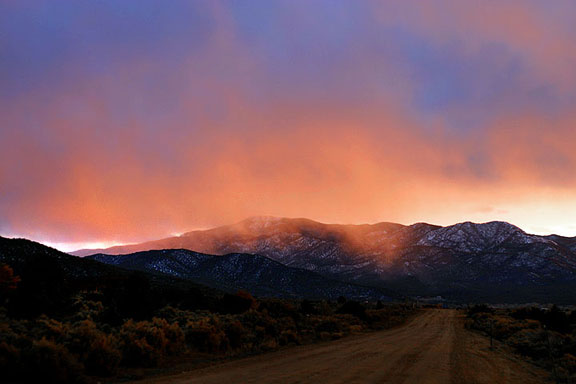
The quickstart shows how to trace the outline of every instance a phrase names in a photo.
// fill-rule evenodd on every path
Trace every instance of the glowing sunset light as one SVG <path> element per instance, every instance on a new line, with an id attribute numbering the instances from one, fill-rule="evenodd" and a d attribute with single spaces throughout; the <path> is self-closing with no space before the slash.
<path id="1" fill-rule="evenodd" d="M 465 221 L 507 221 L 530 233 L 576 236 L 576 2 L 569 1 L 545 2 L 526 0 L 472 2 L 451 0 L 431 2 L 331 0 L 183 1 L 0 1 L 0 236 L 31 238 L 65 250 L 133 243 L 236 222 L 251 216 L 304 217 L 328 223 L 423 222 L 444 225 Z"/>

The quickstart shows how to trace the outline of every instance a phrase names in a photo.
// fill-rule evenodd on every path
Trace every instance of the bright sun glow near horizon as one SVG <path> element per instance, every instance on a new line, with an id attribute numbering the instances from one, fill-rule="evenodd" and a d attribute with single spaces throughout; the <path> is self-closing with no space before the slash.
<path id="1" fill-rule="evenodd" d="M 115 246 L 120 246 L 129 245 L 135 243 L 113 242 L 68 242 L 56 243 L 48 241 L 43 241 L 39 240 L 41 243 L 64 252 L 71 252 L 83 249 L 103 249 Z M 543 235 L 550 235 L 552 234 L 569 237 L 576 237 L 576 225 L 566 225 L 565 227 L 559 226 L 555 228 L 543 228 L 536 225 L 536 226 L 519 227 L 528 234 Z M 179 233 L 173 232 L 164 236 L 160 236 L 156 238 L 141 239 L 142 243 L 144 241 L 157 240 L 164 237 L 177 237 L 185 232 Z M 205 230 L 210 228 L 197 228 L 192 230 Z M 13 236 L 9 235 L 8 237 L 21 237 L 19 236 Z M 433 224 L 441 225 L 437 223 L 429 223 Z M 364 224 L 362 223 L 354 223 L 357 224 Z"/>

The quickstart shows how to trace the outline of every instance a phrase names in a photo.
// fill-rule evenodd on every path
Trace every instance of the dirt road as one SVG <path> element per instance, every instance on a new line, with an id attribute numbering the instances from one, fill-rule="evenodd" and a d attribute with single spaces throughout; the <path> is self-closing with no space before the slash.
<path id="1" fill-rule="evenodd" d="M 464 384 L 481 383 L 493 384 L 506 383 L 521 383 L 526 384 L 546 382 L 547 374 L 507 353 L 500 351 L 490 351 L 488 339 L 464 329 L 460 312 L 453 310 L 429 310 L 400 328 L 347 338 L 338 341 L 316 345 L 303 346 L 235 361 L 176 375 L 160 377 L 140 382 L 161 383 L 206 383 L 211 384 L 234 383 L 458 383 Z"/>

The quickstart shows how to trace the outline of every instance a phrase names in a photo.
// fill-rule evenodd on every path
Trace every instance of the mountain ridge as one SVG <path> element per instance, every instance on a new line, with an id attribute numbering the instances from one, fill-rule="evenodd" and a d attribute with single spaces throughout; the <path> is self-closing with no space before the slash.
<path id="1" fill-rule="evenodd" d="M 223 256 L 208 255 L 186 250 L 171 250 L 149 251 L 126 255 L 106 255 L 100 254 L 82 258 L 63 253 L 53 248 L 25 239 L 11 239 L 0 237 L 0 263 L 8 264 L 17 274 L 33 270 L 37 277 L 43 273 L 42 268 L 46 268 L 46 273 L 56 273 L 61 280 L 81 285 L 97 286 L 105 281 L 131 278 L 134 274 L 156 285 L 170 288 L 177 287 L 195 290 L 213 295 L 226 292 L 234 293 L 242 289 L 258 296 L 269 296 L 286 298 L 335 299 L 341 296 L 365 300 L 389 300 L 400 295 L 373 287 L 367 287 L 330 279 L 310 271 L 287 267 L 271 259 L 261 256 L 235 253 Z"/>
<path id="2" fill-rule="evenodd" d="M 105 248 L 84 248 L 68 252 L 70 254 L 77 256 L 87 256 L 91 254 L 109 252 L 111 251 L 116 252 L 126 249 L 145 246 L 154 243 L 175 239 L 186 239 L 198 233 L 213 233 L 229 231 L 230 232 L 239 232 L 244 231 L 248 228 L 255 229 L 280 227 L 282 224 L 291 223 L 291 224 L 298 223 L 306 225 L 320 225 L 336 229 L 367 228 L 379 228 L 386 232 L 395 231 L 404 228 L 427 228 L 440 229 L 455 228 L 465 226 L 488 226 L 496 224 L 501 225 L 505 225 L 529 236 L 554 239 L 559 238 L 565 239 L 576 243 L 576 236 L 572 237 L 553 234 L 547 235 L 539 235 L 527 233 L 519 227 L 506 221 L 491 221 L 479 223 L 468 221 L 458 223 L 446 226 L 442 226 L 423 222 L 418 222 L 408 225 L 390 222 L 379 222 L 370 224 L 366 223 L 362 224 L 337 224 L 325 223 L 305 218 L 289 218 L 270 216 L 254 216 L 232 224 L 213 227 L 213 228 L 193 230 L 181 234 L 177 236 L 173 236 L 141 242 L 113 246 Z"/>
<path id="3" fill-rule="evenodd" d="M 183 249 L 171 249 L 167 250 L 151 250 L 122 255 L 114 255 L 98 254 L 87 257 L 93 260 L 129 269 L 147 272 L 159 272 L 167 275 L 192 281 L 226 291 L 246 290 L 255 295 L 264 296 L 303 298 L 326 298 L 335 299 L 341 296 L 358 299 L 375 299 L 388 300 L 398 294 L 371 287 L 365 287 L 327 278 L 308 270 L 288 267 L 270 258 L 263 256 L 239 253 L 233 253 L 219 256 L 200 253 Z"/>
<path id="4" fill-rule="evenodd" d="M 409 295 L 441 295 L 458 299 L 479 298 L 498 301 L 500 296 L 510 296 L 511 300 L 528 300 L 539 295 L 543 298 L 566 294 L 556 287 L 576 284 L 576 238 L 532 235 L 509 223 L 496 221 L 481 223 L 465 222 L 443 227 L 420 222 L 409 226 L 391 223 L 357 225 L 325 224 L 306 219 L 268 218 L 250 218 L 233 225 L 186 233 L 180 236 L 124 247 L 111 248 L 109 253 L 130 253 L 136 250 L 181 248 L 216 255 L 243 253 L 265 256 L 287 266 L 311 271 L 335 280 L 387 289 Z"/>

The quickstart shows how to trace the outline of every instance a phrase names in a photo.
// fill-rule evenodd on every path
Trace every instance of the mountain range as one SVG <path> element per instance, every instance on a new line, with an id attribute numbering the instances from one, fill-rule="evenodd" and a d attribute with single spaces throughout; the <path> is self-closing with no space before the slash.
<path id="1" fill-rule="evenodd" d="M 83 258 L 63 253 L 57 250 L 26 239 L 11 239 L 0 237 L 0 263 L 8 264 L 18 274 L 23 276 L 23 280 L 44 278 L 43 274 L 51 274 L 54 279 L 70 282 L 76 285 L 97 286 L 104 282 L 133 277 L 134 272 L 141 280 L 146 280 L 154 286 L 192 290 L 214 296 L 223 291 L 233 293 L 239 290 L 245 290 L 259 296 L 290 298 L 335 299 L 341 296 L 355 299 L 390 300 L 391 293 L 381 288 L 363 286 L 331 279 L 310 271 L 285 266 L 264 256 L 245 254 L 232 254 L 221 256 L 208 255 L 186 250 L 171 250 L 149 251 L 120 256 L 112 256 L 99 254 Z"/>
<path id="2" fill-rule="evenodd" d="M 140 272 L 99 262 L 90 258 L 82 258 L 67 254 L 55 249 L 27 239 L 13 239 L 0 237 L 0 264 L 6 264 L 12 268 L 16 275 L 22 276 L 22 284 L 33 283 L 27 280 L 44 280 L 44 275 L 51 275 L 50 279 L 65 283 L 70 283 L 77 286 L 97 286 L 104 282 L 136 277 L 142 279 L 155 286 L 198 290 L 206 293 L 215 294 L 215 290 L 196 284 L 192 281 L 165 274 Z"/>
<path id="3" fill-rule="evenodd" d="M 407 226 L 393 223 L 383 223 L 360 225 L 345 225 L 325 224 L 306 219 L 294 219 L 270 217 L 254 217 L 235 224 L 207 230 L 192 231 L 179 236 L 138 244 L 114 247 L 103 250 L 82 250 L 72 253 L 81 256 L 92 255 L 96 253 L 107 254 L 93 257 L 97 260 L 111 264 L 130 259 L 131 268 L 154 270 L 143 255 L 133 256 L 128 254 L 142 251 L 180 249 L 214 255 L 230 255 L 223 259 L 215 259 L 210 262 L 230 271 L 240 267 L 239 257 L 230 254 L 251 254 L 251 262 L 261 265 L 262 269 L 286 267 L 313 272 L 318 276 L 352 284 L 396 291 L 404 295 L 440 295 L 450 300 L 500 302 L 574 302 L 573 290 L 576 286 L 576 238 L 531 235 L 506 222 L 493 222 L 478 224 L 467 222 L 444 227 L 422 223 Z M 209 264 L 218 280 L 224 275 Z M 120 260 L 110 255 L 126 255 Z M 155 259 L 162 256 L 154 252 Z M 191 278 L 200 278 L 192 273 Z"/>
<path id="4" fill-rule="evenodd" d="M 381 288 L 361 286 L 325 277 L 317 273 L 303 269 L 288 267 L 264 256 L 236 253 L 219 256 L 204 254 L 182 249 L 168 249 L 146 251 L 123 255 L 112 255 L 98 254 L 86 257 L 97 261 L 127 269 L 145 272 L 154 272 L 191 281 L 211 287 L 227 291 L 245 290 L 255 295 L 261 296 L 290 298 L 335 299 L 341 296 L 357 299 L 373 299 L 388 300 L 393 293 L 388 292 Z"/>

